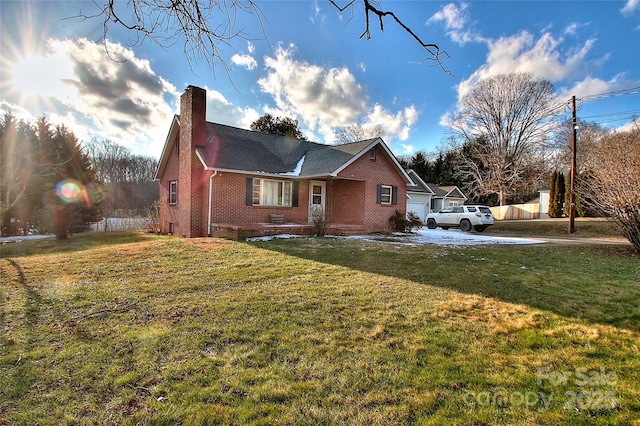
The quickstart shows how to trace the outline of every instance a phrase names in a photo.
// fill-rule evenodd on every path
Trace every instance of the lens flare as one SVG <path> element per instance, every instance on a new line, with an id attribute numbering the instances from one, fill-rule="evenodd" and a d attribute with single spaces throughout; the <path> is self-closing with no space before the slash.
<path id="1" fill-rule="evenodd" d="M 68 204 L 74 203 L 78 202 L 87 198 L 86 191 L 83 184 L 73 179 L 65 179 L 57 184 L 55 191 L 57 196 L 64 202 Z"/>

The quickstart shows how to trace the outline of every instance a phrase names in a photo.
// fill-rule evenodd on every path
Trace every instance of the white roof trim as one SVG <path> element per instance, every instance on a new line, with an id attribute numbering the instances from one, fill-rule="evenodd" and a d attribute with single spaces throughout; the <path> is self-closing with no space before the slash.
<path id="1" fill-rule="evenodd" d="M 154 181 L 160 181 L 162 173 L 165 167 L 173 145 L 173 142 L 178 131 L 180 126 L 178 115 L 174 115 L 169 131 L 166 138 L 156 173 Z"/>

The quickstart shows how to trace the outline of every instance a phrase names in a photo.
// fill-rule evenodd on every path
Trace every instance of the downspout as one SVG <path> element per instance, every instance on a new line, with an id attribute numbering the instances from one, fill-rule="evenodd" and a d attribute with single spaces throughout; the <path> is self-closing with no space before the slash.
<path id="1" fill-rule="evenodd" d="M 208 237 L 212 236 L 211 232 L 212 226 L 212 185 L 213 179 L 217 174 L 217 170 L 214 170 L 209 179 L 209 191 L 208 212 Z"/>

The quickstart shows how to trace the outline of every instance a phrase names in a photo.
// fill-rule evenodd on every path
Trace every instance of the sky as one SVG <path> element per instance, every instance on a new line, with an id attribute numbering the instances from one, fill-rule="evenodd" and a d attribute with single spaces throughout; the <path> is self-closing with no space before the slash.
<path id="1" fill-rule="evenodd" d="M 366 27 L 360 1 L 342 13 L 327 0 L 255 0 L 261 13 L 235 16 L 233 29 L 242 34 L 219 47 L 220 60 L 214 65 L 195 55 L 187 60 L 183 38 L 170 38 L 176 28 L 161 28 L 160 40 L 141 39 L 134 31 L 112 24 L 105 35 L 103 19 L 96 16 L 105 0 L 68 1 L 54 0 L 0 0 L 0 108 L 28 121 L 44 115 L 53 124 L 65 124 L 83 143 L 95 138 L 117 142 L 135 153 L 159 158 L 182 92 L 190 85 L 207 88 L 207 120 L 246 129 L 264 113 L 297 119 L 306 138 L 321 143 L 335 143 L 334 128 L 354 125 L 383 127 L 383 139 L 396 155 L 403 156 L 422 151 L 431 153 L 445 146 L 448 133 L 447 123 L 457 112 L 460 100 L 479 80 L 508 72 L 527 72 L 553 83 L 559 104 L 578 97 L 578 118 L 615 128 L 623 127 L 640 115 L 640 0 L 574 1 L 379 1 L 381 9 L 390 10 L 426 43 L 436 43 L 446 55 L 441 67 L 435 66 L 414 39 L 394 22 L 386 18 L 382 32 L 377 21 L 372 19 L 370 37 L 360 37 Z M 116 0 L 123 17 L 128 12 L 126 0 Z"/>

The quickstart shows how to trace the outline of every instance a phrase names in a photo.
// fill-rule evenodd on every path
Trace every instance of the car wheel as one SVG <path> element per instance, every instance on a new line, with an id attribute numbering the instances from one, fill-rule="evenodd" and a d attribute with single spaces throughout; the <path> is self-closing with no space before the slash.
<path id="1" fill-rule="evenodd" d="M 429 220 L 428 218 L 426 225 L 428 229 L 435 229 L 437 226 L 437 224 L 435 220 L 431 218 Z"/>
<path id="2" fill-rule="evenodd" d="M 470 231 L 472 226 L 471 227 L 471 222 L 467 219 L 463 219 L 460 223 L 460 229 L 463 231 Z"/>
<path id="3" fill-rule="evenodd" d="M 477 225 L 474 227 L 475 231 L 479 232 L 483 232 L 488 227 L 480 225 Z"/>

